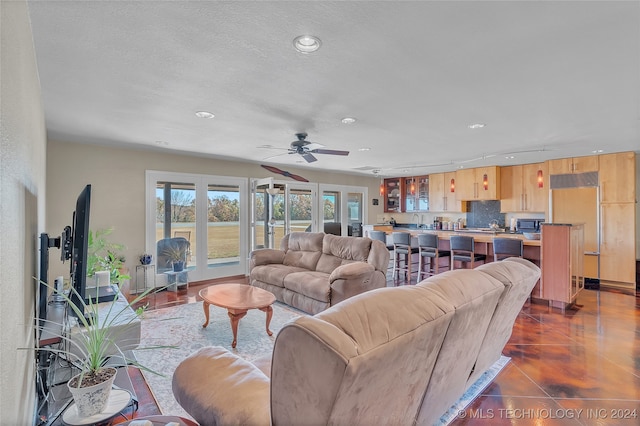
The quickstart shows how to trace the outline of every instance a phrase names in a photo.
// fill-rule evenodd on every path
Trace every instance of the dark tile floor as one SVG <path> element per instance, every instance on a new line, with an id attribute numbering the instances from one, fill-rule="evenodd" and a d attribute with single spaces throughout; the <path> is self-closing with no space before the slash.
<path id="1" fill-rule="evenodd" d="M 496 378 L 469 407 L 453 421 L 452 425 L 640 425 L 640 297 L 636 294 L 626 294 L 614 291 L 583 290 L 580 294 L 575 306 L 564 311 L 539 304 L 526 303 L 516 321 L 511 339 L 503 352 L 511 361 Z M 203 286 L 190 285 L 190 289 L 172 293 L 162 292 L 149 299 L 150 309 L 176 304 L 198 301 L 197 293 Z M 136 371 L 132 371 L 141 408 L 133 416 L 138 417 L 160 413 L 142 378 L 136 381 Z M 406 285 L 406 282 L 389 280 L 388 285 Z M 228 281 L 242 282 L 244 277 L 237 277 Z"/>

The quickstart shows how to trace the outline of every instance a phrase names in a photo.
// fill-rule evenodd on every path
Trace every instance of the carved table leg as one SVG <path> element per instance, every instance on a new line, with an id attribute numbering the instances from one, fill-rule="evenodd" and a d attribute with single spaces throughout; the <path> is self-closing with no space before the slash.
<path id="1" fill-rule="evenodd" d="M 262 311 L 266 313 L 266 331 L 269 336 L 272 336 L 273 334 L 269 329 L 270 322 L 272 318 L 273 312 L 272 306 L 268 306 L 263 308 L 258 308 Z"/>
<path id="2" fill-rule="evenodd" d="M 209 318 L 210 320 L 209 313 L 209 308 L 210 304 L 205 301 L 203 301 L 203 306 L 205 318 L 205 322 L 202 327 L 205 328 L 206 328 L 209 323 Z"/>
<path id="3" fill-rule="evenodd" d="M 238 324 L 241 318 L 242 318 L 247 314 L 247 310 L 228 310 L 228 315 L 230 319 L 233 333 L 233 337 L 232 348 L 235 348 L 237 344 L 237 332 Z"/>

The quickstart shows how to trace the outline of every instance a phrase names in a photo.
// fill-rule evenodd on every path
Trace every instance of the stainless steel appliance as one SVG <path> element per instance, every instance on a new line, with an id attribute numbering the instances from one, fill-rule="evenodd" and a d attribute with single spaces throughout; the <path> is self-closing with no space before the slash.
<path id="1" fill-rule="evenodd" d="M 531 219 L 521 218 L 517 220 L 516 229 L 518 233 L 528 232 L 535 233 L 540 232 L 540 224 L 545 221 L 541 219 Z"/>

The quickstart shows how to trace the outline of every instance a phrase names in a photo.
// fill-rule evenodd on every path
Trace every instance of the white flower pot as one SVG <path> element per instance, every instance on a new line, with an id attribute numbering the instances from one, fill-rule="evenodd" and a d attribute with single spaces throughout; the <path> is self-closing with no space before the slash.
<path id="1" fill-rule="evenodd" d="M 113 370 L 114 373 L 111 378 L 101 383 L 91 386 L 78 388 L 67 385 L 71 393 L 77 408 L 79 417 L 89 417 L 101 412 L 104 410 L 108 401 L 116 373 L 115 368 L 107 367 L 108 370 Z M 74 376 L 75 377 L 81 376 L 80 375 Z M 69 383 L 74 379 L 72 378 Z"/>

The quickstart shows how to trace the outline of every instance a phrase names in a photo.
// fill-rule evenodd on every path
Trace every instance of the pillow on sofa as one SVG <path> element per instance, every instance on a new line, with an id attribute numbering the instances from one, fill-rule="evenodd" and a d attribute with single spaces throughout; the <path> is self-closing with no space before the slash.
<path id="1" fill-rule="evenodd" d="M 283 264 L 289 266 L 293 266 L 303 268 L 312 271 L 316 269 L 316 265 L 321 254 L 323 242 L 324 233 L 309 233 L 295 232 L 288 235 L 288 241 Z"/>
<path id="2" fill-rule="evenodd" d="M 355 262 L 367 262 L 371 246 L 371 240 L 365 238 L 351 237 L 340 237 L 330 234 L 326 234 L 323 239 L 322 254 L 319 259 L 315 270 L 321 272 L 330 273 L 343 264 Z"/>

